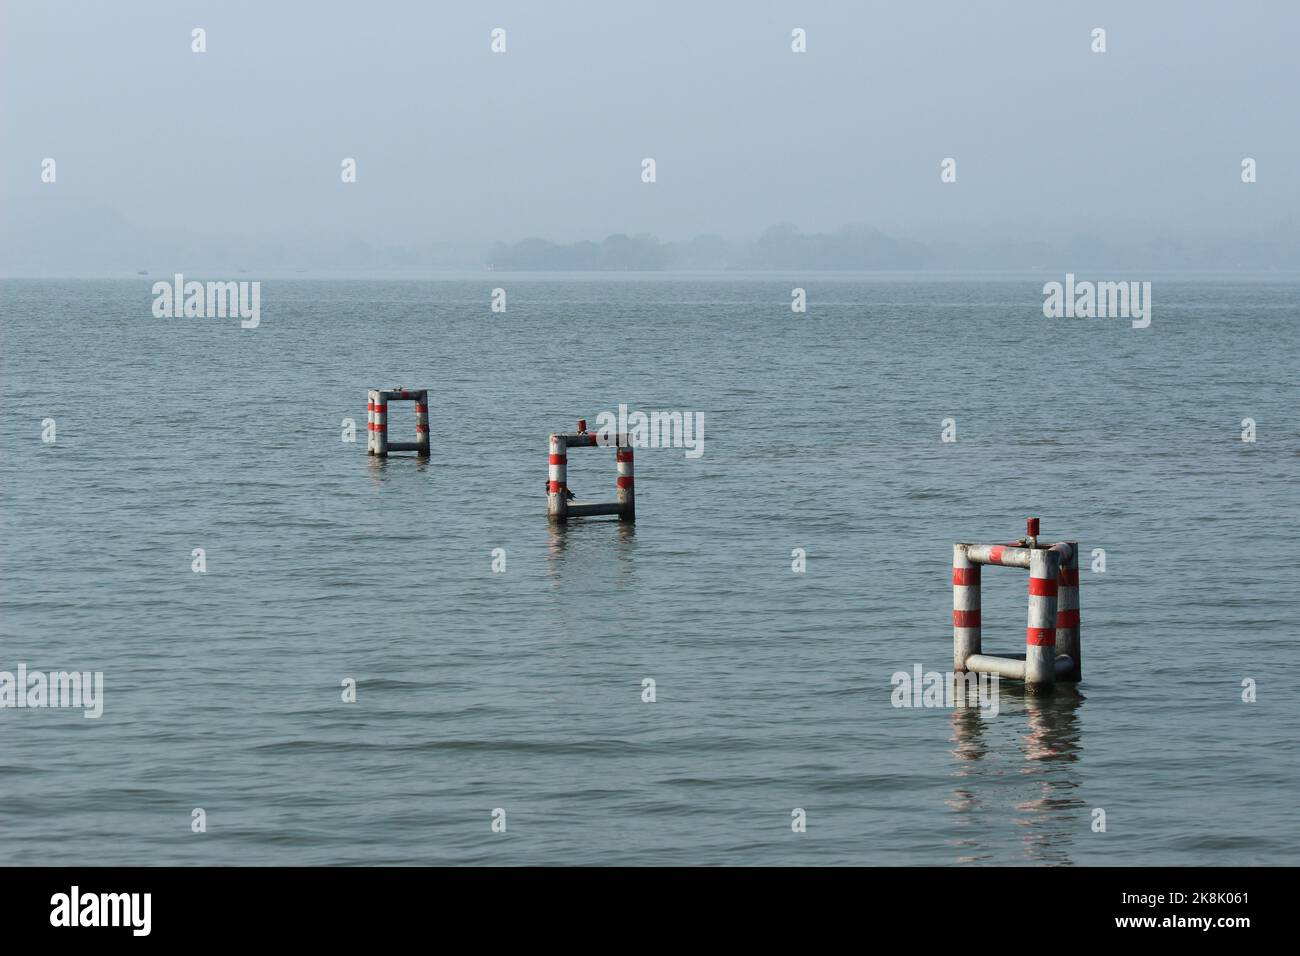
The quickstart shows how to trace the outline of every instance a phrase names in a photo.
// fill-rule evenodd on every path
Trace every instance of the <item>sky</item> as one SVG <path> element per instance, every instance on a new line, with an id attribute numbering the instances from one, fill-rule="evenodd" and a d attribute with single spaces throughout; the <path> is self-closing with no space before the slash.
<path id="1" fill-rule="evenodd" d="M 513 241 L 536 235 L 566 242 L 628 232 L 679 241 L 702 233 L 750 239 L 777 222 L 823 232 L 855 223 L 916 240 L 1062 239 L 1077 235 L 1198 240 L 1295 233 L 1300 215 L 1300 3 L 1105 2 L 560 2 L 245 2 L 0 0 L 0 250 L 12 259 L 92 258 L 109 247 L 157 259 L 172 249 L 265 248 L 358 241 L 379 245 Z M 1258 182 L 1240 182 L 1244 157 L 1256 159 Z M 956 183 L 940 182 L 940 162 L 956 159 Z M 207 53 L 191 52 L 193 28 L 206 30 Z M 793 29 L 806 30 L 807 53 L 791 52 Z M 41 182 L 43 159 L 56 159 L 56 183 Z M 341 163 L 356 159 L 356 183 L 341 182 Z M 642 182 L 642 159 L 655 159 L 656 182 Z M 491 51 L 494 28 L 505 29 L 506 53 Z M 1096 27 L 1106 29 L 1106 53 L 1091 51 Z"/>

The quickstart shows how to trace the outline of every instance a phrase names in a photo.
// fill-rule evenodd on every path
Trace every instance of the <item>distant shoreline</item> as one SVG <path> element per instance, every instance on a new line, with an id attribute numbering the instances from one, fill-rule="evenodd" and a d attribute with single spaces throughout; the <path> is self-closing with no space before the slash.
<path id="1" fill-rule="evenodd" d="M 531 280 L 571 279 L 622 281 L 649 281 L 734 280 L 779 281 L 787 279 L 834 281 L 869 278 L 914 281 L 1001 280 L 1046 281 L 1065 271 L 1065 266 L 1036 269 L 911 269 L 839 270 L 806 268 L 710 270 L 700 269 L 629 270 L 405 270 L 358 272 L 320 272 L 233 270 L 222 268 L 202 269 L 186 266 L 188 275 L 225 279 L 242 278 L 281 281 L 330 281 L 347 282 L 492 281 L 503 278 Z M 1184 280 L 1255 279 L 1300 279 L 1300 267 L 1268 269 L 1203 268 L 1139 270 L 1145 278 L 1176 278 Z M 137 281 L 144 284 L 173 277 L 171 272 L 104 272 L 31 274 L 0 272 L 0 281 Z M 1076 267 L 1079 274 L 1115 272 L 1114 266 Z"/>

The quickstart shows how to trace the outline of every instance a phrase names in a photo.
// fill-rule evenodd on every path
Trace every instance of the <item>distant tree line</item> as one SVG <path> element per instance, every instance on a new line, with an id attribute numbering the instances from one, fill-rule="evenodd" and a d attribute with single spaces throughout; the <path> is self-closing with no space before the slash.
<path id="1" fill-rule="evenodd" d="M 912 269 L 925 267 L 928 252 L 922 243 L 891 238 L 875 230 L 847 228 L 831 234 L 804 234 L 789 224 L 770 227 L 758 240 L 747 242 L 728 241 L 717 236 L 700 236 L 685 242 L 663 242 L 650 235 L 611 235 L 602 242 L 585 241 L 563 244 L 540 238 L 529 238 L 513 244 L 496 243 L 487 255 L 487 264 L 496 269 L 511 271 L 648 271 L 672 269 L 765 269 L 806 268 L 851 270 L 872 269 Z"/>
<path id="2" fill-rule="evenodd" d="M 867 227 L 846 227 L 830 233 L 804 233 L 789 224 L 774 225 L 755 240 L 728 240 L 712 234 L 683 241 L 663 242 L 650 235 L 613 235 L 600 242 L 586 241 L 564 244 L 538 238 L 493 246 L 484 258 L 491 268 L 505 271 L 806 270 L 1044 270 L 1051 271 L 1100 269 L 1197 270 L 1294 270 L 1300 267 L 1300 219 L 1285 220 L 1264 235 L 1213 240 L 1131 239 L 1124 236 L 1077 235 L 1061 241 L 995 238 L 973 243 L 938 240 L 926 243 L 891 236 Z"/>
<path id="3" fill-rule="evenodd" d="M 614 270 L 618 271 L 661 270 L 672 267 L 671 247 L 648 235 L 629 236 L 618 234 L 607 237 L 603 242 L 581 241 L 569 244 L 561 244 L 539 238 L 528 238 L 511 245 L 498 243 L 489 252 L 487 262 L 495 269 L 518 271 L 583 271 Z"/>

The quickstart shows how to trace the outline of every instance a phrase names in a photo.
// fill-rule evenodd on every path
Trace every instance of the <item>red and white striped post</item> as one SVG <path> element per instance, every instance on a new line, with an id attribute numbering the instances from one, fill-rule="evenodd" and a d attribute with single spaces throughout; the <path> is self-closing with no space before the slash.
<path id="1" fill-rule="evenodd" d="M 634 477 L 633 464 L 634 459 L 632 447 L 625 445 L 619 445 L 616 450 L 617 472 L 617 500 L 620 508 L 619 517 L 621 521 L 634 522 L 635 517 Z"/>
<path id="2" fill-rule="evenodd" d="M 1062 562 L 1059 574 L 1059 583 L 1056 624 L 1058 653 L 1069 657 L 1074 665 L 1067 674 L 1060 675 L 1062 679 L 1074 682 L 1081 682 L 1081 658 L 1079 580 L 1079 542 L 1067 542 L 1070 549 L 1070 557 Z"/>
<path id="3" fill-rule="evenodd" d="M 368 454 L 383 457 L 394 451 L 415 451 L 419 457 L 426 458 L 430 456 L 430 441 L 427 390 L 398 389 L 371 389 L 368 393 Z M 389 401 L 411 401 L 415 403 L 416 415 L 416 440 L 412 442 L 390 442 L 387 432 L 388 405 Z"/>
<path id="4" fill-rule="evenodd" d="M 1060 556 L 1055 550 L 1035 548 L 1030 554 L 1028 614 L 1024 681 L 1028 687 L 1053 684 L 1055 680 L 1056 624 L 1058 580 Z"/>
<path id="5" fill-rule="evenodd" d="M 387 404 L 382 391 L 371 389 L 368 396 L 368 454 L 383 457 L 387 456 Z"/>
<path id="6" fill-rule="evenodd" d="M 551 434 L 549 438 L 549 458 L 547 491 L 548 499 L 548 519 L 554 522 L 567 522 L 567 444 L 564 434 Z"/>
<path id="7" fill-rule="evenodd" d="M 417 454 L 421 457 L 430 457 L 431 446 L 430 442 L 429 421 L 427 390 L 423 390 L 418 393 L 415 406 L 416 416 L 416 432 Z"/>
<path id="8" fill-rule="evenodd" d="M 968 559 L 965 544 L 953 544 L 953 615 L 954 637 L 954 672 L 966 672 L 966 661 L 969 656 L 981 653 L 981 567 Z"/>

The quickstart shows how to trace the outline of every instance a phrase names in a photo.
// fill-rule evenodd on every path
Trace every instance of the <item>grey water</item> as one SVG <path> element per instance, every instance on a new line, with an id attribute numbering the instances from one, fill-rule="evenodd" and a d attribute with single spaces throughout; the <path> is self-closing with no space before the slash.
<path id="1" fill-rule="evenodd" d="M 102 671 L 103 716 L 67 709 L 0 709 L 0 859 L 11 864 L 1294 864 L 1299 861 L 1297 588 L 1299 277 L 1155 276 L 1150 329 L 1118 319 L 1044 319 L 1042 276 L 778 275 L 551 276 L 486 274 L 413 281 L 264 280 L 258 329 L 227 319 L 153 317 L 150 278 L 0 282 L 0 669 Z M 998 713 L 892 705 L 894 673 L 951 669 L 951 542 L 1014 540 L 1040 514 L 1044 538 L 1082 542 L 1083 683 L 1041 700 L 1001 684 Z M 704 455 L 668 447 L 637 450 L 637 524 L 590 520 L 552 528 L 545 517 L 547 435 L 619 407 L 704 413 Z M 401 385 L 430 389 L 431 459 L 366 457 L 366 389 Z M 995 568 L 984 573 L 985 649 L 1024 649 L 1024 573 Z M 613 497 L 611 454 L 571 452 L 568 481 L 585 500 Z M 392 437 L 414 430 L 413 412 L 392 406 Z M 791 313 L 792 287 L 808 288 L 808 313 Z M 494 286 L 508 291 L 505 313 L 488 308 Z"/>

